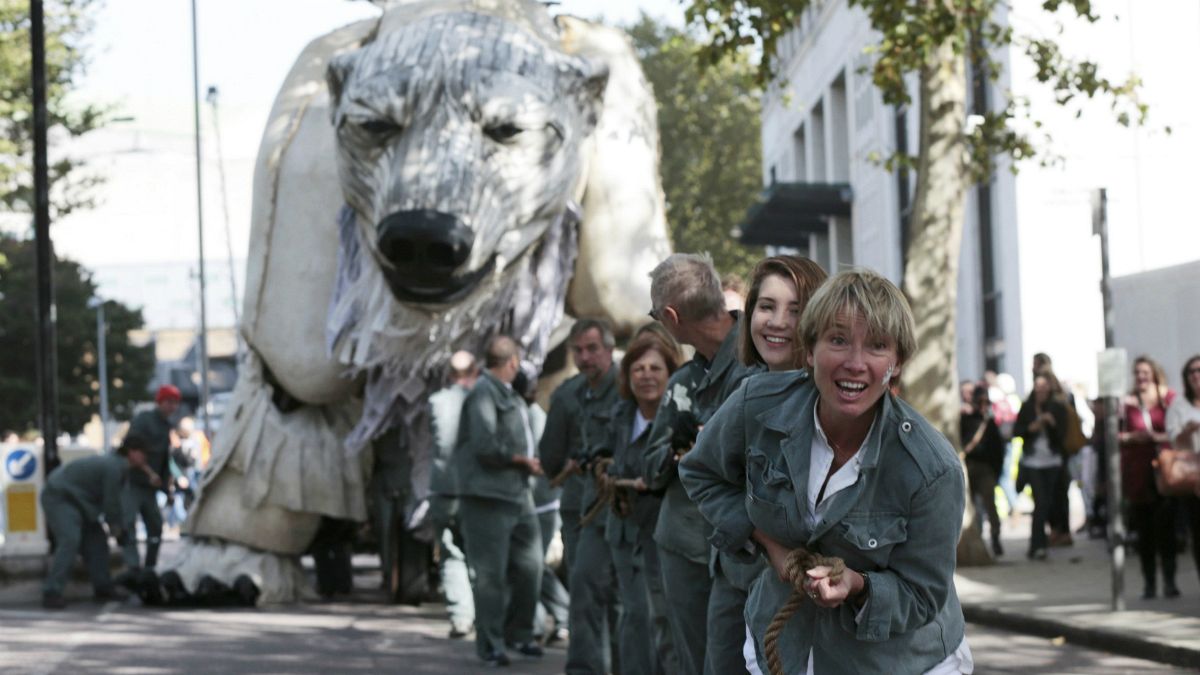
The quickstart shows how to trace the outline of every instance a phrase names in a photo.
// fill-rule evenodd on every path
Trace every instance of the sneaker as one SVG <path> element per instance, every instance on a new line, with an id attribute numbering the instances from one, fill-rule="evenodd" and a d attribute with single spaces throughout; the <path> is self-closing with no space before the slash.
<path id="1" fill-rule="evenodd" d="M 42 602 L 42 606 L 44 609 L 59 610 L 66 608 L 67 604 L 62 595 L 58 593 L 43 593 Z"/>
<path id="2" fill-rule="evenodd" d="M 544 651 L 541 646 L 534 642 L 526 642 L 513 647 L 517 652 L 524 656 L 534 658 L 542 658 L 544 655 Z"/>
<path id="3" fill-rule="evenodd" d="M 470 623 L 461 621 L 452 621 L 449 636 L 452 639 L 457 639 L 464 638 L 469 635 L 472 630 L 472 626 Z"/>
<path id="4" fill-rule="evenodd" d="M 489 665 L 499 667 L 506 667 L 511 665 L 511 662 L 507 654 L 502 651 L 493 651 L 482 658 Z"/>

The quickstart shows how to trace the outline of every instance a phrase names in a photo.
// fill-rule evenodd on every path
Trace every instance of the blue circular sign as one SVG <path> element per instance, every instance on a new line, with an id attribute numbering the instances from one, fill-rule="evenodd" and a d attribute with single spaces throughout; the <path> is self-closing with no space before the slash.
<path id="1" fill-rule="evenodd" d="M 5 467 L 7 472 L 12 479 L 18 481 L 22 481 L 27 480 L 33 476 L 37 469 L 37 457 L 29 449 L 19 448 L 8 454 L 5 460 Z"/>

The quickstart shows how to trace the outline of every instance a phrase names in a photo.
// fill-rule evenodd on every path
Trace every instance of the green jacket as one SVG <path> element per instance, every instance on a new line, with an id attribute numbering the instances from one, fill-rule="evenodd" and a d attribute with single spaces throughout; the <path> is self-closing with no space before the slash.
<path id="1" fill-rule="evenodd" d="M 578 389 L 587 387 L 586 377 L 580 373 L 562 382 L 556 389 L 551 398 L 544 431 L 539 443 L 539 453 L 547 478 L 551 479 L 559 474 L 571 458 L 582 461 L 583 444 L 582 439 L 582 426 L 578 423 L 582 416 L 581 401 Z M 579 511 L 581 507 L 580 501 L 583 489 L 583 479 L 577 475 L 569 478 L 562 486 L 560 508 L 564 511 Z"/>
<path id="2" fill-rule="evenodd" d="M 689 493 L 715 527 L 712 544 L 734 556 L 751 557 L 745 548 L 755 527 L 789 548 L 800 547 L 844 559 L 849 568 L 869 574 L 869 596 L 859 623 L 852 602 L 830 611 L 805 602 L 785 628 L 779 643 L 785 672 L 803 672 L 811 648 L 815 671 L 823 673 L 924 672 L 955 651 L 964 637 L 963 618 L 953 580 L 964 502 L 964 478 L 957 456 L 947 440 L 905 403 L 888 395 L 881 403 L 875 424 L 862 449 L 860 476 L 854 485 L 836 494 L 824 519 L 811 529 L 807 524 L 809 464 L 817 390 L 804 373 L 792 372 L 754 375 L 717 413 L 693 450 L 680 463 L 680 474 Z M 773 617 L 793 591 L 768 570 L 753 583 L 746 607 L 746 621 L 762 652 L 762 640 Z"/>
<path id="3" fill-rule="evenodd" d="M 532 484 L 530 476 L 525 470 L 512 463 L 512 455 L 527 454 L 526 418 L 521 414 L 527 405 L 511 388 L 497 379 L 489 372 L 485 371 L 467 397 L 463 405 L 458 436 L 458 446 L 454 454 L 454 465 L 456 469 L 459 495 L 497 499 L 532 506 L 530 491 Z"/>
<path id="4" fill-rule="evenodd" d="M 133 418 L 127 435 L 135 435 L 147 442 L 146 456 L 147 464 L 163 481 L 164 489 L 171 476 L 169 467 L 170 455 L 170 434 L 173 425 L 155 409 L 141 412 Z M 150 489 L 151 485 L 148 476 L 142 471 L 131 473 L 130 482 L 134 486 Z"/>
<path id="5" fill-rule="evenodd" d="M 598 458 L 611 456 L 611 448 L 607 446 L 612 424 L 613 407 L 620 400 L 617 383 L 618 366 L 614 363 L 602 378 L 597 388 L 593 389 L 586 384 L 576 391 L 580 402 L 580 419 L 581 460 L 585 466 Z M 581 485 L 580 500 L 581 511 L 586 511 L 594 503 L 598 496 L 595 479 L 590 471 L 585 471 Z M 606 516 L 602 514 L 593 522 L 603 528 Z"/>
<path id="6" fill-rule="evenodd" d="M 615 460 L 608 470 L 611 477 L 633 479 L 641 476 L 646 442 L 650 439 L 651 426 L 647 426 L 636 439 L 630 438 L 637 413 L 637 404 L 632 400 L 621 400 L 612 408 L 610 425 L 606 447 L 600 451 L 610 456 Z M 661 493 L 626 490 L 625 494 L 630 500 L 631 508 L 628 515 L 620 516 L 615 509 L 609 509 L 605 531 L 605 539 L 611 544 L 637 544 L 641 529 L 652 532 L 656 524 L 662 501 Z"/>
<path id="7" fill-rule="evenodd" d="M 68 463 L 53 472 L 47 480 L 45 490 L 64 497 L 79 507 L 88 521 L 95 522 L 103 515 L 106 523 L 112 528 L 120 528 L 125 521 L 123 517 L 121 495 L 130 473 L 127 458 L 114 454 L 87 456 Z"/>
<path id="8" fill-rule="evenodd" d="M 674 373 L 668 383 L 667 391 L 655 417 L 647 444 L 644 478 L 651 490 L 666 490 L 654 536 L 659 546 L 698 563 L 708 565 L 710 561 L 710 546 L 707 540 L 713 529 L 696 508 L 677 479 L 677 463 L 674 458 L 673 438 L 682 439 L 709 420 L 718 408 L 748 374 L 748 369 L 737 360 L 738 328 L 736 322 L 710 363 L 700 353 Z"/>

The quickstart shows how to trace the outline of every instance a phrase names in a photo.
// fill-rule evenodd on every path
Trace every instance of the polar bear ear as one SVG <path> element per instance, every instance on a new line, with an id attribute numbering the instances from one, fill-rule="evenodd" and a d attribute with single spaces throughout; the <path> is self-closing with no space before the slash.
<path id="1" fill-rule="evenodd" d="M 583 212 L 575 274 L 568 296 L 568 310 L 576 317 L 606 318 L 620 334 L 630 334 L 646 321 L 650 303 L 650 271 L 672 252 L 665 221 L 665 203 L 659 172 L 659 144 L 655 98 L 628 37 L 623 31 L 566 16 L 557 17 L 564 51 L 603 67 L 608 77 L 594 80 L 594 86 L 604 85 L 596 126 L 589 141 L 590 151 L 584 159 L 586 177 L 581 196 Z"/>
<path id="2" fill-rule="evenodd" d="M 329 91 L 331 120 L 336 128 L 339 122 L 340 101 L 345 84 L 357 64 L 359 52 L 355 51 L 337 55 L 331 58 L 326 69 L 326 83 Z"/>

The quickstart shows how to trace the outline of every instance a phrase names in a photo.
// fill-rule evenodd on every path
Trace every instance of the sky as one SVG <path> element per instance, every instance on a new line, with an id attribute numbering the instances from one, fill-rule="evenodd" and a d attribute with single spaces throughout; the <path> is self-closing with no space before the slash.
<path id="1" fill-rule="evenodd" d="M 67 148 L 108 178 L 98 192 L 100 207 L 74 214 L 54 224 L 55 251 L 91 267 L 195 260 L 198 250 L 192 78 L 191 3 L 186 0 L 104 0 L 88 48 L 91 62 L 78 99 L 116 105 L 120 120 Z M 199 0 L 197 14 L 201 96 L 213 85 L 218 90 L 216 107 L 201 103 L 205 256 L 243 258 L 248 240 L 252 174 L 260 137 L 276 92 L 300 51 L 310 40 L 349 23 L 378 15 L 375 5 L 361 0 Z M 684 22 L 679 0 L 564 0 L 554 11 L 619 23 L 635 21 L 641 11 L 679 26 Z M 215 130 L 219 130 L 222 161 L 218 162 Z"/>

